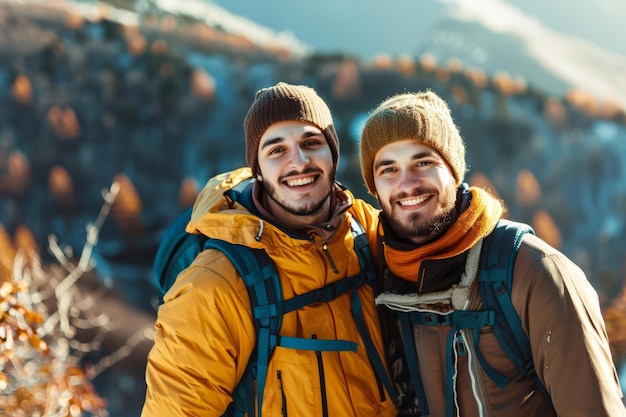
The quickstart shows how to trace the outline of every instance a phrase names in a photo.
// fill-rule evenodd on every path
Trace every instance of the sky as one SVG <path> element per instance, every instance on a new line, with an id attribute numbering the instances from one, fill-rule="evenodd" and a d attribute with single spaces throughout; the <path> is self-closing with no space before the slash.
<path id="1" fill-rule="evenodd" d="M 280 32 L 285 31 L 291 32 L 295 37 L 325 52 L 342 51 L 352 52 L 365 58 L 370 58 L 381 52 L 395 55 L 414 52 L 421 42 L 446 15 L 447 10 L 457 8 L 459 4 L 473 4 L 473 8 L 489 14 L 493 11 L 492 5 L 499 3 L 514 5 L 522 12 L 535 17 L 550 29 L 583 38 L 613 52 L 626 55 L 626 0 L 492 0 L 488 2 L 480 0 L 386 0 L 382 2 L 375 0 L 318 0 L 314 2 L 297 2 L 289 0 L 273 0 L 270 7 L 268 2 L 260 2 L 256 0 L 204 0 L 217 4 L 229 11 Z"/>

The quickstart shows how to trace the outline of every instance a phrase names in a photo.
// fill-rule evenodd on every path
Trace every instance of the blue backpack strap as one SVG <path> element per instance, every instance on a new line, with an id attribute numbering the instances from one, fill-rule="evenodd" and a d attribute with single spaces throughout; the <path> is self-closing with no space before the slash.
<path id="1" fill-rule="evenodd" d="M 356 252 L 359 260 L 360 270 L 364 272 L 372 272 L 374 275 L 374 270 L 372 257 L 368 239 L 364 229 L 360 223 L 353 217 L 351 223 L 351 230 L 354 240 L 354 249 Z M 378 280 L 374 279 L 372 285 L 376 284 Z"/>
<path id="2" fill-rule="evenodd" d="M 359 273 L 359 274 L 346 278 L 340 280 L 318 289 L 313 290 L 284 301 L 283 302 L 279 312 L 285 314 L 299 309 L 313 303 L 328 302 L 333 300 L 343 294 L 347 293 L 364 285 L 370 283 L 372 276 L 368 273 Z"/>
<path id="3" fill-rule="evenodd" d="M 351 305 L 352 313 L 364 344 L 371 364 L 377 376 L 377 378 L 384 386 L 393 402 L 395 403 L 397 396 L 386 370 L 384 363 L 374 344 L 363 318 L 361 300 L 358 292 L 356 289 L 352 291 L 351 298 Z M 384 392 L 379 385 L 379 390 L 381 394 L 381 399 L 384 399 Z"/>
<path id="4" fill-rule="evenodd" d="M 235 398 L 245 397 L 247 414 L 261 416 L 262 401 L 269 359 L 274 346 L 272 335 L 278 333 L 282 322 L 282 316 L 276 312 L 276 305 L 281 302 L 282 294 L 278 273 L 273 264 L 264 251 L 215 239 L 208 239 L 204 245 L 205 249 L 211 248 L 219 250 L 227 256 L 246 284 L 250 298 L 257 336 L 257 343 L 244 377 L 236 389 Z M 256 385 L 258 394 L 256 407 L 259 413 L 255 413 L 254 395 L 254 378 L 256 378 Z M 234 408 L 240 408 L 236 403 Z M 243 388 L 239 387 L 243 384 Z"/>
<path id="5" fill-rule="evenodd" d="M 351 305 L 352 313 L 366 348 L 370 362 L 376 373 L 382 398 L 384 398 L 384 392 L 380 386 L 381 381 L 394 404 L 396 402 L 397 396 L 385 367 L 383 360 L 376 349 L 363 319 L 361 302 L 357 290 L 357 286 L 354 286 L 351 297 Z M 362 275 L 366 275 L 365 282 L 373 287 L 374 294 L 378 294 L 379 290 L 378 282 L 367 235 L 361 224 L 353 216 L 351 224 L 351 230 L 354 240 L 354 249 L 357 254 Z"/>
<path id="6" fill-rule="evenodd" d="M 478 279 L 482 301 L 485 309 L 494 311 L 495 315 L 494 333 L 501 346 L 509 358 L 523 375 L 533 379 L 549 401 L 550 397 L 546 389 L 536 373 L 529 340 L 522 326 L 521 321 L 512 303 L 510 295 L 512 286 L 513 270 L 515 259 L 525 233 L 534 233 L 531 227 L 525 224 L 501 219 L 492 233 L 483 240 L 483 246 L 481 251 L 480 272 Z M 489 375 L 501 388 L 509 382 L 506 378 L 498 380 L 497 376 Z"/>
<path id="7" fill-rule="evenodd" d="M 416 318 L 417 314 L 410 312 L 396 312 L 401 326 L 402 342 L 404 348 L 406 363 L 413 385 L 419 408 L 421 414 L 426 416 L 430 415 L 425 392 L 421 377 L 413 329 L 413 323 Z"/>
<path id="8" fill-rule="evenodd" d="M 251 368 L 250 366 L 246 368 L 239 384 L 235 388 L 233 394 L 233 400 L 222 417 L 244 417 L 247 412 L 250 416 L 249 410 L 254 411 L 255 404 L 254 401 L 254 377 L 251 373 Z"/>

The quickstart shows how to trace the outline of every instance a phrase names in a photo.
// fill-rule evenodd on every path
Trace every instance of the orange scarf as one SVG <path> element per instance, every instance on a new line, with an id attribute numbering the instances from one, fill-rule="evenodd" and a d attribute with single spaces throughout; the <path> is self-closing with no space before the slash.
<path id="1" fill-rule="evenodd" d="M 428 259 L 443 259 L 459 255 L 473 246 L 482 238 L 491 232 L 497 221 L 503 215 L 503 207 L 500 201 L 484 190 L 476 187 L 471 187 L 472 198 L 469 206 L 450 227 L 444 234 L 431 243 L 408 251 L 404 251 L 392 248 L 387 245 L 384 246 L 384 253 L 386 262 L 392 273 L 397 276 L 409 281 L 416 281 L 421 262 Z"/>

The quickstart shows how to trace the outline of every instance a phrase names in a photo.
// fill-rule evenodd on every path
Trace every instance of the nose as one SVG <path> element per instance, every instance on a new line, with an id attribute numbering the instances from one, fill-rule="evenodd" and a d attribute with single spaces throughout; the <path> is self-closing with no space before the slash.
<path id="1" fill-rule="evenodd" d="M 401 189 L 411 189 L 413 188 L 420 183 L 421 179 L 419 175 L 417 175 L 410 170 L 405 170 L 402 172 L 402 176 L 400 181 L 400 185 Z"/>
<path id="2" fill-rule="evenodd" d="M 306 151 L 299 147 L 295 147 L 291 153 L 290 164 L 291 166 L 298 167 L 307 165 L 310 163 L 310 159 Z"/>

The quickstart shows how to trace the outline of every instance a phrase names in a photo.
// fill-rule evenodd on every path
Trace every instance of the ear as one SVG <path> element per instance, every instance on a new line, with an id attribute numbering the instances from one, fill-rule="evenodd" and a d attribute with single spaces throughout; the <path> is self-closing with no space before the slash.
<path id="1" fill-rule="evenodd" d="M 256 168 L 252 168 L 252 177 L 254 177 L 257 181 L 262 182 L 263 182 L 263 179 L 262 174 L 257 164 Z"/>

